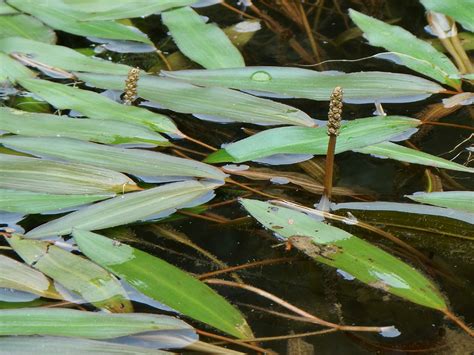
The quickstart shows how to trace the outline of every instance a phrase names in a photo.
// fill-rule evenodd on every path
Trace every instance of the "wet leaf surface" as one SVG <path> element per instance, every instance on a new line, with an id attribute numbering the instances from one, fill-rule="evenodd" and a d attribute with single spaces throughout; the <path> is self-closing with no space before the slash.
<path id="1" fill-rule="evenodd" d="M 37 41 L 48 43 L 54 43 L 56 40 L 56 36 L 53 30 L 42 23 L 42 22 L 35 18 L 27 15 L 19 14 L 8 16 L 2 15 L 0 18 L 0 38 L 11 37 L 22 37 Z"/>
<path id="2" fill-rule="evenodd" d="M 450 208 L 464 211 L 474 213 L 474 191 L 447 191 L 445 192 L 432 192 L 430 193 L 418 192 L 412 195 L 408 195 L 404 196 L 418 202 L 438 206 Z M 473 216 L 473 224 L 474 222 L 474 214 Z"/>

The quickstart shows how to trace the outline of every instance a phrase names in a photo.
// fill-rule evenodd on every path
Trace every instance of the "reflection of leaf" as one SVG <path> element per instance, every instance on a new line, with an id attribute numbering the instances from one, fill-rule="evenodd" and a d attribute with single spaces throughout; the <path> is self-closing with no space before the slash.
<path id="1" fill-rule="evenodd" d="M 168 316 L 141 313 L 119 314 L 80 311 L 71 309 L 51 308 L 24 308 L 11 310 L 0 310 L 0 335 L 46 335 L 78 337 L 96 339 L 108 339 L 150 331 L 192 329 L 189 325 L 182 321 Z"/>
<path id="2" fill-rule="evenodd" d="M 34 155 L 86 164 L 137 175 L 151 177 L 167 177 L 171 181 L 191 177 L 197 177 L 222 180 L 226 177 L 220 170 L 210 165 L 196 161 L 172 156 L 161 153 L 144 150 L 114 147 L 66 138 L 32 137 L 13 136 L 0 139 L 0 143 L 7 147 Z"/>
<path id="3" fill-rule="evenodd" d="M 17 235 L 14 235 L 6 239 L 10 245 L 21 257 L 26 263 L 32 266 L 59 283 L 74 294 L 83 298 L 97 307 L 116 313 L 129 312 L 133 311 L 132 306 L 126 294 L 119 281 L 105 270 L 88 260 L 80 256 L 73 254 L 47 242 L 24 239 Z"/>
<path id="4" fill-rule="evenodd" d="M 382 47 L 392 52 L 391 54 L 399 58 L 400 64 L 404 65 L 420 73 L 430 77 L 440 82 L 454 87 L 459 89 L 460 84 L 460 80 L 450 79 L 450 76 L 460 76 L 456 67 L 447 56 L 438 51 L 427 42 L 423 41 L 401 27 L 388 24 L 384 22 L 351 9 L 349 12 L 351 18 L 364 33 L 364 37 L 374 46 Z"/>
<path id="5" fill-rule="evenodd" d="M 312 258 L 320 262 L 340 269 L 352 275 L 359 280 L 371 286 L 389 292 L 413 302 L 427 307 L 442 310 L 446 309 L 446 304 L 434 285 L 420 273 L 410 266 L 398 259 L 378 248 L 342 230 L 317 221 L 305 214 L 286 208 L 278 207 L 269 203 L 253 200 L 244 199 L 241 204 L 261 223 L 275 233 Z"/>
<path id="6" fill-rule="evenodd" d="M 212 69 L 223 68 L 244 67 L 245 63 L 242 56 L 222 30 L 216 24 L 207 24 L 203 18 L 190 7 L 182 7 L 162 13 L 162 18 L 163 24 L 167 26 L 174 40 L 181 52 L 194 61 L 206 68 Z"/>
<path id="7" fill-rule="evenodd" d="M 52 29 L 44 25 L 42 22 L 35 18 L 27 15 L 19 14 L 11 16 L 6 16 L 4 15 L 0 16 L 0 38 L 11 37 L 22 37 L 47 43 L 54 43 L 56 39 L 56 35 Z"/>
<path id="8" fill-rule="evenodd" d="M 433 82 L 411 75 L 380 72 L 361 72 L 353 73 L 331 72 L 319 72 L 311 70 L 296 68 L 259 66 L 252 67 L 211 70 L 199 70 L 163 71 L 166 76 L 186 81 L 197 85 L 226 87 L 242 90 L 254 90 L 279 94 L 290 97 L 304 98 L 327 101 L 334 87 L 341 86 L 344 90 L 344 101 L 356 103 L 391 102 L 409 102 L 421 100 L 445 89 Z"/>
<path id="9" fill-rule="evenodd" d="M 433 11 L 442 13 L 447 15 L 451 17 L 469 31 L 474 32 L 474 13 L 473 9 L 472 0 L 457 0 L 453 1 L 439 0 L 419 0 L 424 5 L 426 9 Z"/>
<path id="10" fill-rule="evenodd" d="M 29 267 L 24 264 L 0 254 L 0 268 L 2 271 L 0 275 L 0 288 L 8 288 L 28 292 L 47 298 L 58 299 L 63 299 L 57 292 L 48 278 L 44 274 Z"/>
<path id="11" fill-rule="evenodd" d="M 219 185 L 213 183 L 190 181 L 171 183 L 140 192 L 127 194 L 94 204 L 60 218 L 39 226 L 28 232 L 25 237 L 34 238 L 39 238 L 47 236 L 70 234 L 74 228 L 89 230 L 95 230 L 107 228 L 153 218 L 161 213 L 172 214 L 176 209 L 205 202 L 213 197 L 212 190 Z M 204 198 L 206 201 L 199 200 Z"/>
<path id="12" fill-rule="evenodd" d="M 407 195 L 405 196 L 415 201 L 432 205 L 451 208 L 465 211 L 474 213 L 474 191 L 449 191 L 447 192 L 432 192 L 430 193 L 418 192 L 412 195 Z"/>
<path id="13" fill-rule="evenodd" d="M 238 310 L 231 305 L 222 297 L 205 284 L 170 264 L 149 254 L 124 244 L 119 243 L 95 233 L 74 229 L 73 235 L 82 252 L 92 260 L 128 282 L 144 294 L 169 306 L 186 315 L 237 337 L 245 338 L 252 337 L 252 333 L 245 320 Z"/>
<path id="14" fill-rule="evenodd" d="M 353 150 L 360 153 L 375 155 L 373 156 L 388 158 L 411 163 L 436 167 L 446 169 L 473 173 L 474 169 L 460 164 L 458 164 L 442 158 L 410 148 L 389 142 L 383 142 L 377 144 L 355 149 Z"/>
<path id="15" fill-rule="evenodd" d="M 228 89 L 197 86 L 171 79 L 148 75 L 142 75 L 138 83 L 137 92 L 139 96 L 163 107 L 178 112 L 195 114 L 200 118 L 214 117 L 218 119 L 226 119 L 230 121 L 245 122 L 266 125 L 289 125 L 314 126 L 313 120 L 305 113 L 297 108 L 269 100 L 259 98 L 233 90 Z M 96 87 L 118 90 L 123 90 L 123 83 L 126 76 L 117 76 L 83 73 L 75 74 L 82 80 Z"/>
<path id="16" fill-rule="evenodd" d="M 122 192 L 133 191 L 139 189 L 131 179 L 121 173 L 105 169 L 94 167 L 88 165 L 59 162 L 27 157 L 12 155 L 0 154 L 0 188 L 44 193 L 59 194 L 98 194 L 106 192 Z"/>
<path id="17" fill-rule="evenodd" d="M 295 127 L 283 127 L 264 131 L 247 138 L 231 144 L 207 157 L 206 161 L 211 163 L 226 162 L 240 162 L 258 159 L 276 154 L 326 154 L 329 140 L 326 127 L 317 128 Z M 354 120 L 342 125 L 336 147 L 336 153 L 342 152 L 377 143 L 396 137 L 418 126 L 418 120 L 397 116 L 388 116 L 384 117 L 373 117 Z"/>
<path id="18" fill-rule="evenodd" d="M 114 193 L 93 195 L 66 195 L 50 194 L 26 191 L 0 189 L 0 211 L 27 213 L 29 214 L 36 213 L 41 213 L 51 211 L 56 211 L 86 204 L 116 196 Z"/>

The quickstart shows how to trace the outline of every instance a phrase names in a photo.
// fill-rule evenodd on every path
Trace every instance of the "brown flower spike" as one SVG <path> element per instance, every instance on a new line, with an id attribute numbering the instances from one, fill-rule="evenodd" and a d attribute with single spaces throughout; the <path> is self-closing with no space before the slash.
<path id="1" fill-rule="evenodd" d="M 343 91 L 341 87 L 336 87 L 333 91 L 330 97 L 330 105 L 328 115 L 327 134 L 330 136 L 338 136 L 341 123 L 341 119 L 343 104 L 342 99 L 343 101 Z"/>
<path id="2" fill-rule="evenodd" d="M 131 105 L 136 98 L 137 94 L 137 83 L 139 79 L 139 75 L 140 71 L 138 68 L 132 68 L 129 72 L 126 80 L 125 81 L 125 93 L 123 99 L 125 105 Z"/>

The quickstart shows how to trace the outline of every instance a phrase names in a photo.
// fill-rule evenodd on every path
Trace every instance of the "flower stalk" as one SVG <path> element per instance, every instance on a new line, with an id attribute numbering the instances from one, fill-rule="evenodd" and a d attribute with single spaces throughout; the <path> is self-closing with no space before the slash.
<path id="1" fill-rule="evenodd" d="M 137 68 L 132 68 L 129 72 L 126 80 L 125 81 L 125 93 L 123 99 L 124 104 L 127 105 L 132 105 L 135 100 L 137 96 L 137 83 L 139 79 L 140 70 Z"/>

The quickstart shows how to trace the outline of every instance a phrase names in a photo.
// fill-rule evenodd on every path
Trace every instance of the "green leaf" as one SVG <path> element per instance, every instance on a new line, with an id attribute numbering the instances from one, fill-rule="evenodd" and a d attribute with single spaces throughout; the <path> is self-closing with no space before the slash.
<path id="1" fill-rule="evenodd" d="M 62 299 L 62 298 L 55 289 L 50 280 L 42 273 L 33 269 L 26 265 L 3 255 L 0 255 L 0 268 L 2 272 L 0 275 L 0 287 L 18 290 L 35 294 L 45 298 Z"/>
<path id="2" fill-rule="evenodd" d="M 125 244 L 120 243 L 95 233 L 74 229 L 73 236 L 81 251 L 89 258 L 127 282 L 147 296 L 159 301 L 186 315 L 239 338 L 247 338 L 252 337 L 252 333 L 241 313 L 207 285 L 172 265 L 160 259 Z"/>
<path id="3" fill-rule="evenodd" d="M 16 37 L 12 37 L 0 39 L 0 51 L 12 55 L 20 55 L 25 57 L 25 64 L 33 66 L 35 62 L 42 64 L 46 64 L 51 67 L 72 71 L 85 72 L 114 74 L 121 75 L 119 74 L 127 75 L 131 67 L 121 64 L 115 63 L 99 58 L 86 56 L 72 49 L 62 46 L 49 44 L 24 38 Z M 124 81 L 121 88 L 124 88 Z M 37 66 L 41 69 L 41 65 Z"/>
<path id="4" fill-rule="evenodd" d="M 116 196 L 113 193 L 96 195 L 67 195 L 40 193 L 36 192 L 14 190 L 0 189 L 0 211 L 15 212 L 31 214 L 40 213 L 51 211 L 59 211 L 105 199 Z"/>
<path id="5" fill-rule="evenodd" d="M 296 108 L 269 100 L 259 98 L 233 90 L 213 87 L 202 87 L 189 84 L 176 80 L 148 75 L 142 75 L 138 83 L 137 92 L 138 96 L 151 101 L 176 112 L 196 114 L 198 118 L 207 119 L 212 119 L 251 123 L 265 125 L 287 125 L 314 126 L 314 122 L 307 114 Z M 123 90 L 123 84 L 126 78 L 125 76 L 116 76 L 85 73 L 87 74 L 76 74 L 80 79 L 96 87 L 117 90 Z"/>
<path id="6" fill-rule="evenodd" d="M 51 0 L 8 0 L 8 3 L 16 8 L 37 18 L 46 24 L 55 29 L 81 36 L 89 36 L 112 39 L 135 41 L 152 44 L 145 34 L 139 33 L 124 25 L 111 21 L 83 21 L 82 13 L 74 10 L 55 6 L 51 2 Z"/>
<path id="7" fill-rule="evenodd" d="M 446 169 L 473 173 L 474 169 L 460 164 L 458 164 L 442 158 L 393 143 L 389 142 L 383 142 L 377 144 L 355 149 L 354 151 L 361 153 L 374 155 L 376 157 L 380 157 L 394 159 L 400 161 Z"/>
<path id="8" fill-rule="evenodd" d="M 181 52 L 194 61 L 206 68 L 210 69 L 244 67 L 245 63 L 243 58 L 239 51 L 231 42 L 222 30 L 215 24 L 206 24 L 206 21 L 190 7 L 183 7 L 167 11 L 162 14 L 162 21 L 168 28 L 174 40 Z"/>
<path id="9" fill-rule="evenodd" d="M 331 93 L 336 86 L 341 86 L 344 90 L 344 102 L 355 103 L 391 102 L 395 103 L 416 101 L 424 99 L 435 93 L 441 92 L 445 89 L 433 82 L 412 75 L 380 72 L 359 72 L 355 73 L 329 72 L 319 72 L 300 68 L 260 66 L 252 67 L 212 70 L 202 70 L 162 71 L 166 76 L 203 86 L 215 86 L 245 90 L 258 90 L 263 96 L 267 93 L 274 93 L 290 97 L 305 98 L 316 100 L 328 101 Z"/>
<path id="10" fill-rule="evenodd" d="M 26 263 L 43 273 L 62 285 L 75 296 L 79 296 L 87 301 L 97 307 L 114 313 L 131 312 L 134 310 L 125 290 L 117 279 L 99 266 L 84 258 L 62 249 L 54 245 L 47 241 L 39 241 L 21 238 L 18 234 L 5 239 L 15 251 Z"/>
<path id="11" fill-rule="evenodd" d="M 66 85 L 38 79 L 24 79 L 22 78 L 17 80 L 25 89 L 37 95 L 57 108 L 62 109 L 70 109 L 75 110 L 87 116 L 99 119 L 114 120 L 118 120 L 143 125 L 159 132 L 176 133 L 179 132 L 173 122 L 166 116 L 160 114 L 156 114 L 144 109 L 138 107 L 123 105 L 113 101 L 106 97 L 97 93 L 72 87 Z"/>
<path id="12" fill-rule="evenodd" d="M 65 116 L 37 113 L 31 113 L 10 108 L 4 107 L 0 107 L 0 129 L 12 133 L 20 135 L 38 137 L 66 137 L 109 144 L 126 144 L 148 143 L 154 145 L 160 145 L 167 144 L 167 140 L 159 134 L 144 127 L 133 124 L 120 121 L 110 120 L 88 119 L 76 119 Z"/>
<path id="13" fill-rule="evenodd" d="M 60 218 L 39 226 L 28 232 L 25 237 L 34 238 L 41 238 L 46 236 L 70 234 L 74 228 L 89 230 L 97 230 L 154 218 L 161 213 L 168 212 L 184 207 L 194 206 L 196 202 L 203 203 L 202 199 L 208 200 L 213 197 L 212 190 L 218 186 L 214 183 L 191 181 L 180 182 L 168 184 L 140 192 L 128 194 L 94 204 Z"/>
<path id="14" fill-rule="evenodd" d="M 51 161 L 34 158 L 12 155 L 0 154 L 0 188 L 44 193 L 59 194 L 102 194 L 105 192 L 122 192 L 137 190 L 138 188 L 132 180 L 123 174 L 109 170 L 86 165 Z"/>
<path id="15" fill-rule="evenodd" d="M 473 5 L 472 0 L 458 0 L 454 1 L 438 0 L 420 0 L 426 9 L 437 12 L 442 13 L 451 17 L 456 21 L 460 23 L 464 28 L 474 33 L 474 9 Z"/>
<path id="16" fill-rule="evenodd" d="M 0 38 L 11 37 L 22 37 L 37 41 L 48 43 L 54 43 L 56 40 L 56 36 L 54 31 L 35 18 L 27 15 L 19 14 L 7 16 L 4 15 L 0 16 Z"/>
<path id="17" fill-rule="evenodd" d="M 22 78 L 31 78 L 35 77 L 35 73 L 24 66 L 4 53 L 0 52 L 0 84 L 7 84 L 7 82 L 16 83 L 17 79 Z"/>
<path id="18" fill-rule="evenodd" d="M 7 147 L 34 155 L 44 157 L 87 164 L 141 176 L 153 178 L 166 177 L 171 180 L 180 180 L 187 177 L 199 177 L 220 180 L 224 180 L 226 175 L 215 167 L 193 160 L 180 158 L 157 152 L 108 146 L 66 138 L 43 138 L 15 136 L 0 138 L 0 143 Z"/>
<path id="19" fill-rule="evenodd" d="M 66 337 L 53 337 L 23 336 L 13 336 L 11 337 L 0 337 L 0 348 L 7 354 L 30 354 L 33 348 L 35 355 L 58 355 L 62 354 L 73 355 L 93 354 L 98 355 L 150 355 L 171 354 L 169 352 L 122 344 L 118 344 L 95 340 Z"/>
<path id="20" fill-rule="evenodd" d="M 474 213 L 474 191 L 449 191 L 447 192 L 432 192 L 428 193 L 422 192 L 418 192 L 412 195 L 406 195 L 404 196 L 413 200 L 422 203 L 438 206 L 456 209 Z"/>
<path id="21" fill-rule="evenodd" d="M 258 159 L 277 154 L 316 154 L 321 155 L 326 154 L 329 140 L 326 127 L 315 128 L 297 127 L 283 127 L 264 131 L 242 140 L 228 145 L 224 148 L 208 156 L 205 161 L 210 163 L 227 162 L 240 162 Z M 337 153 L 373 144 L 396 137 L 418 126 L 420 122 L 414 119 L 398 116 L 387 116 L 385 117 L 375 117 L 363 118 L 347 122 L 341 126 L 340 134 L 337 139 L 336 149 Z"/>
<path id="22" fill-rule="evenodd" d="M 429 43 L 418 38 L 406 30 L 398 26 L 391 25 L 351 9 L 350 8 L 349 13 L 351 18 L 359 28 L 363 31 L 364 37 L 368 40 L 371 45 L 384 48 L 394 53 L 388 53 L 393 57 L 401 64 L 424 75 L 428 76 L 440 82 L 456 88 L 460 87 L 462 81 L 449 78 L 461 75 L 456 67 L 447 56 L 437 50 Z"/>
<path id="23" fill-rule="evenodd" d="M 18 11 L 7 4 L 6 5 L 5 0 L 0 0 L 0 15 L 5 15 L 18 14 Z"/>
<path id="24" fill-rule="evenodd" d="M 52 308 L 24 308 L 22 309 L 0 310 L 0 335 L 42 335 L 65 336 L 98 339 L 108 339 L 151 331 L 193 329 L 183 321 L 167 316 L 141 313 L 121 314 L 114 314 L 98 312 L 89 312 L 70 309 Z"/>
<path id="25" fill-rule="evenodd" d="M 241 202 L 248 212 L 267 228 L 285 240 L 289 240 L 294 246 L 318 262 L 340 269 L 352 275 L 356 278 L 372 287 L 378 288 L 423 306 L 443 311 L 448 307 L 434 284 L 412 267 L 382 250 L 342 230 L 318 221 L 303 213 L 255 200 L 243 199 Z"/>

